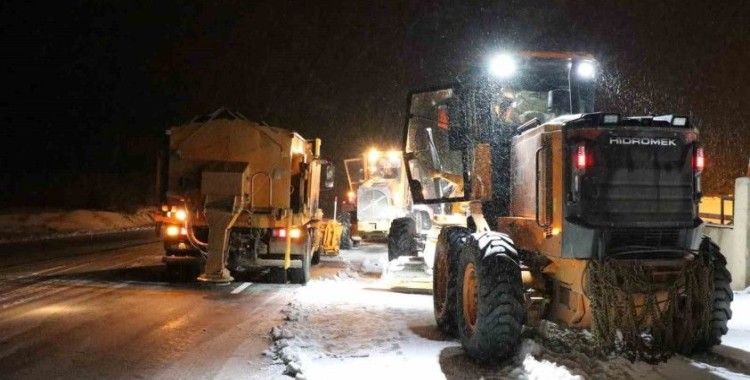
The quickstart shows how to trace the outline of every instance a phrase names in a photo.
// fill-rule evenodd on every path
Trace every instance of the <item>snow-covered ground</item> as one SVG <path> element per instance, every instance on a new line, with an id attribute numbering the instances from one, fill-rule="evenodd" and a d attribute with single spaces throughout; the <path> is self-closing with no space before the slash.
<path id="1" fill-rule="evenodd" d="M 379 278 L 360 273 L 384 264 L 380 254 L 384 248 L 376 246 L 366 246 L 357 251 L 348 251 L 333 260 L 337 271 L 298 289 L 293 301 L 283 311 L 287 321 L 272 331 L 272 345 L 266 353 L 278 363 L 286 363 L 287 375 L 310 379 L 442 379 L 504 378 L 525 379 L 629 378 L 679 379 L 714 378 L 750 378 L 742 373 L 750 362 L 750 352 L 739 351 L 741 356 L 729 362 L 716 355 L 704 355 L 699 358 L 677 356 L 662 364 L 631 363 L 621 357 L 604 361 L 593 359 L 586 355 L 586 334 L 560 328 L 552 323 L 543 323 L 541 329 L 525 338 L 518 353 L 509 360 L 491 365 L 478 365 L 465 356 L 458 342 L 442 334 L 434 324 L 431 295 L 398 293 L 392 292 Z M 735 312 L 727 344 L 747 350 L 750 345 L 750 298 L 748 294 L 736 294 Z"/>
<path id="2" fill-rule="evenodd" d="M 79 234 L 124 230 L 154 225 L 149 209 L 143 209 L 132 214 L 92 210 L 77 210 L 67 211 L 45 210 L 40 211 L 36 210 L 0 212 L 0 242 L 25 240 L 56 237 Z"/>
<path id="3" fill-rule="evenodd" d="M 741 292 L 735 292 L 732 307 L 733 315 L 728 325 L 729 329 L 729 333 L 722 340 L 723 345 L 732 347 L 750 352 L 750 287 Z M 750 358 L 747 360 L 750 362 Z"/>

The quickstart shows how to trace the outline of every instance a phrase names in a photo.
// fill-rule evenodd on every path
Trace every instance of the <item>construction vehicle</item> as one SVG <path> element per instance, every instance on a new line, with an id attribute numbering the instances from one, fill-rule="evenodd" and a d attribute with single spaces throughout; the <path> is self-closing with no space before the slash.
<path id="1" fill-rule="evenodd" d="M 497 55 L 484 66 L 470 70 L 451 85 L 410 93 L 404 140 L 406 170 L 414 203 L 435 204 L 470 201 L 470 219 L 465 226 L 445 226 L 439 234 L 433 268 L 434 315 L 440 329 L 458 336 L 467 354 L 480 361 L 509 357 L 518 347 L 522 330 L 545 318 L 572 328 L 592 328 L 597 344 L 604 350 L 617 350 L 633 360 L 660 361 L 675 353 L 688 353 L 718 344 L 731 316 L 731 277 L 718 246 L 703 236 L 697 206 L 701 196 L 701 175 L 705 160 L 698 133 L 687 118 L 674 115 L 627 117 L 614 113 L 595 113 L 594 93 L 598 64 L 591 55 L 553 52 L 523 52 Z"/>
<path id="2" fill-rule="evenodd" d="M 275 281 L 284 282 L 306 283 L 310 276 L 310 266 L 317 261 L 321 242 L 327 243 L 322 251 L 338 251 L 335 240 L 318 235 L 328 229 L 335 235 L 335 227 L 324 221 L 318 205 L 321 184 L 328 189 L 333 187 L 333 166 L 320 158 L 321 140 L 307 140 L 295 132 L 250 121 L 238 112 L 221 108 L 212 114 L 196 117 L 187 124 L 170 128 L 167 132 L 169 140 L 168 170 L 163 170 L 164 198 L 163 230 L 165 251 L 163 259 L 169 272 L 190 276 L 193 270 L 201 273 L 197 280 L 209 282 L 227 282 L 252 270 L 268 270 Z"/>
<path id="3" fill-rule="evenodd" d="M 358 235 L 365 240 L 382 240 L 388 238 L 389 261 L 399 256 L 414 255 L 419 251 L 419 238 L 427 230 L 431 229 L 432 208 L 422 205 L 415 205 L 412 201 L 408 190 L 402 152 L 397 150 L 383 150 L 373 147 L 367 151 L 359 158 L 353 158 L 344 160 L 349 186 L 348 197 L 353 199 L 356 204 L 356 230 Z M 393 234 L 394 229 L 399 233 Z"/>

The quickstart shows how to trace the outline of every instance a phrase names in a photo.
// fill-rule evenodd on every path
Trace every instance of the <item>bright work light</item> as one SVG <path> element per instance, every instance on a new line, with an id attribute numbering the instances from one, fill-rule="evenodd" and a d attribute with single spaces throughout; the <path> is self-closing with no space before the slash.
<path id="1" fill-rule="evenodd" d="M 511 55 L 507 54 L 499 54 L 494 56 L 490 59 L 488 69 L 490 74 L 498 78 L 508 78 L 514 75 L 517 70 L 517 63 L 515 59 Z"/>
<path id="2" fill-rule="evenodd" d="M 587 79 L 589 80 L 594 78 L 596 73 L 595 66 L 593 62 L 588 60 L 580 61 L 577 66 L 576 73 L 581 79 Z"/>

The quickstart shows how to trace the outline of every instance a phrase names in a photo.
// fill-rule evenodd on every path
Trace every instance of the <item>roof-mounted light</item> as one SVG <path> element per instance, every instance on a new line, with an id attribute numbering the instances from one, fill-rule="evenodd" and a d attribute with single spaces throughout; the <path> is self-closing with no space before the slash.
<path id="1" fill-rule="evenodd" d="M 679 127 L 683 127 L 687 126 L 687 117 L 673 117 L 672 121 L 672 125 L 675 126 Z"/>
<path id="2" fill-rule="evenodd" d="M 606 125 L 611 125 L 618 124 L 620 120 L 620 115 L 618 114 L 603 114 L 602 119 L 603 124 Z"/>
<path id="3" fill-rule="evenodd" d="M 686 127 L 689 125 L 689 121 L 687 117 L 683 116 L 677 116 L 670 114 L 655 116 L 651 120 L 666 122 L 676 127 Z"/>
<path id="4" fill-rule="evenodd" d="M 513 56 L 509 54 L 504 53 L 502 54 L 498 54 L 492 57 L 489 62 L 488 66 L 488 70 L 491 75 L 497 78 L 501 78 L 502 79 L 512 77 L 516 73 L 517 69 L 517 64 L 516 60 Z"/>
<path id="5" fill-rule="evenodd" d="M 596 68 L 594 62 L 590 60 L 584 60 L 577 63 L 576 73 L 580 79 L 591 80 L 595 78 L 596 74 Z"/>

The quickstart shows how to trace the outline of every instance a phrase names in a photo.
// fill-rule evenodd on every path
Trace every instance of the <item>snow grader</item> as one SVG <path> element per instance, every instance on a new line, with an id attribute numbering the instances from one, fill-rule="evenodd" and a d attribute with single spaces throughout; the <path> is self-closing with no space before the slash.
<path id="1" fill-rule="evenodd" d="M 415 205 L 412 201 L 408 188 L 402 152 L 397 150 L 382 150 L 372 147 L 359 158 L 352 158 L 344 160 L 350 192 L 356 195 L 356 230 L 358 235 L 365 240 L 388 240 L 389 261 L 402 256 L 415 256 L 419 250 L 421 239 L 432 226 L 433 209 L 424 205 Z"/>
<path id="2" fill-rule="evenodd" d="M 440 231 L 433 266 L 434 315 L 441 330 L 459 337 L 467 355 L 484 362 L 508 357 L 517 349 L 523 330 L 545 318 L 571 328 L 589 328 L 603 352 L 618 351 L 633 360 L 660 361 L 675 353 L 689 353 L 718 344 L 727 327 L 733 294 L 729 286 L 731 279 L 719 247 L 702 234 L 703 224 L 696 209 L 701 197 L 701 174 L 706 162 L 697 131 L 686 117 L 671 115 L 626 117 L 619 114 L 595 112 L 595 84 L 599 66 L 591 55 L 555 52 L 521 52 L 494 56 L 486 66 L 477 67 L 460 76 L 454 84 L 410 93 L 404 139 L 405 162 L 411 193 L 415 203 L 434 204 L 470 201 L 470 215 L 465 226 L 447 226 Z"/>
<path id="3" fill-rule="evenodd" d="M 341 227 L 337 222 L 324 220 L 318 205 L 320 190 L 333 188 L 333 166 L 320 157 L 321 140 L 307 140 L 294 132 L 249 121 L 238 112 L 222 108 L 211 114 L 197 117 L 185 125 L 173 127 L 168 131 L 169 151 L 168 167 L 161 171 L 164 197 L 162 224 L 165 252 L 163 259 L 169 273 L 184 280 L 200 273 L 198 280 L 209 282 L 230 282 L 235 276 L 258 270 L 269 271 L 275 282 L 307 283 L 311 267 L 323 253 L 337 252 Z"/>

